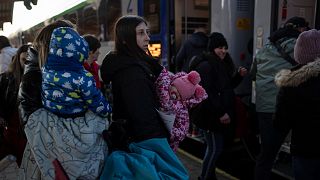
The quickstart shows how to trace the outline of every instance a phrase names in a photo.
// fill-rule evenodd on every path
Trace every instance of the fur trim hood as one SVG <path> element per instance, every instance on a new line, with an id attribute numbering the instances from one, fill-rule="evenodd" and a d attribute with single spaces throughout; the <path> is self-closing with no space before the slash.
<path id="1" fill-rule="evenodd" d="M 317 58 L 316 60 L 305 65 L 297 69 L 293 69 L 289 70 L 290 69 L 284 69 L 278 72 L 275 77 L 275 82 L 278 87 L 296 87 L 310 79 L 310 78 L 319 76 L 320 72 L 320 58 Z"/>

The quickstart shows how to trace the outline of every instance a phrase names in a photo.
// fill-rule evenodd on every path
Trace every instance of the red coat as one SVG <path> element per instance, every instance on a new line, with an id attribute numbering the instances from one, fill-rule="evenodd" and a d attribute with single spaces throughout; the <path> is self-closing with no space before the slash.
<path id="1" fill-rule="evenodd" d="M 96 83 L 96 87 L 100 89 L 101 89 L 101 83 L 99 77 L 99 67 L 100 69 L 99 63 L 98 65 L 95 61 L 90 65 L 86 62 L 84 62 L 84 68 L 92 74 L 94 78 Z"/>

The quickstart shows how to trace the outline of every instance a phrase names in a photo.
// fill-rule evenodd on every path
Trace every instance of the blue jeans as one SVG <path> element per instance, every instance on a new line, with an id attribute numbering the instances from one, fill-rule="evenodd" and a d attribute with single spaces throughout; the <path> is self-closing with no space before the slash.
<path id="1" fill-rule="evenodd" d="M 319 180 L 320 178 L 320 158 L 304 158 L 295 156 L 294 155 L 292 159 L 293 161 L 293 165 L 292 163 L 295 179 L 296 180 Z"/>
<path id="2" fill-rule="evenodd" d="M 263 113 L 259 112 L 258 111 L 257 116 L 259 123 L 259 127 L 261 142 L 260 154 L 259 154 L 256 162 L 255 173 L 255 180 L 270 180 L 271 172 L 271 170 L 274 164 L 275 159 L 279 151 L 282 144 L 288 133 L 289 132 L 280 132 L 276 130 L 273 126 L 273 118 L 272 120 L 273 113 Z"/>
<path id="3" fill-rule="evenodd" d="M 223 149 L 224 143 L 224 138 L 222 133 L 218 132 L 214 132 L 204 131 L 205 140 L 207 145 L 206 150 L 206 152 L 203 161 L 201 177 L 202 180 L 215 180 L 216 178 L 215 170 L 216 166 L 216 162 Z"/>

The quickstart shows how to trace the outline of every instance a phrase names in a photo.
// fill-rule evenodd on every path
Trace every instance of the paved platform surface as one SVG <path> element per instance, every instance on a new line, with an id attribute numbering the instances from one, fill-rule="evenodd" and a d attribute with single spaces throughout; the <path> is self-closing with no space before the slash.
<path id="1" fill-rule="evenodd" d="M 179 157 L 181 161 L 185 166 L 189 172 L 190 176 L 190 180 L 197 180 L 198 177 L 201 173 L 201 168 L 202 160 L 180 149 L 177 152 L 177 156 Z M 238 180 L 238 179 L 230 175 L 219 169 L 216 169 L 217 175 L 218 180 Z"/>

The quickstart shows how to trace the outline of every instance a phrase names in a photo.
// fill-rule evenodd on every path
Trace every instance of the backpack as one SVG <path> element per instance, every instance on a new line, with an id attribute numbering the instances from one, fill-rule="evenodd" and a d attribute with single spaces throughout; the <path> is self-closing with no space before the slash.
<path id="1" fill-rule="evenodd" d="M 209 99 L 207 99 L 203 101 L 190 109 L 189 110 L 189 117 L 191 122 L 198 127 L 204 130 L 210 130 L 210 127 L 212 127 L 210 123 L 206 118 L 206 116 L 203 111 L 205 104 L 208 100 Z M 204 61 L 208 61 L 204 58 L 203 54 L 199 54 L 201 55 L 196 55 L 191 58 L 188 65 L 188 72 L 195 70 L 200 63 Z M 212 62 L 211 64 L 209 60 L 209 64 L 212 65 Z"/>
<path id="2" fill-rule="evenodd" d="M 192 57 L 191 58 L 188 63 L 187 69 L 187 73 L 191 72 L 191 71 L 195 70 L 196 67 L 203 61 L 205 61 L 205 57 L 204 59 L 202 54 L 199 55 L 195 55 Z"/>

